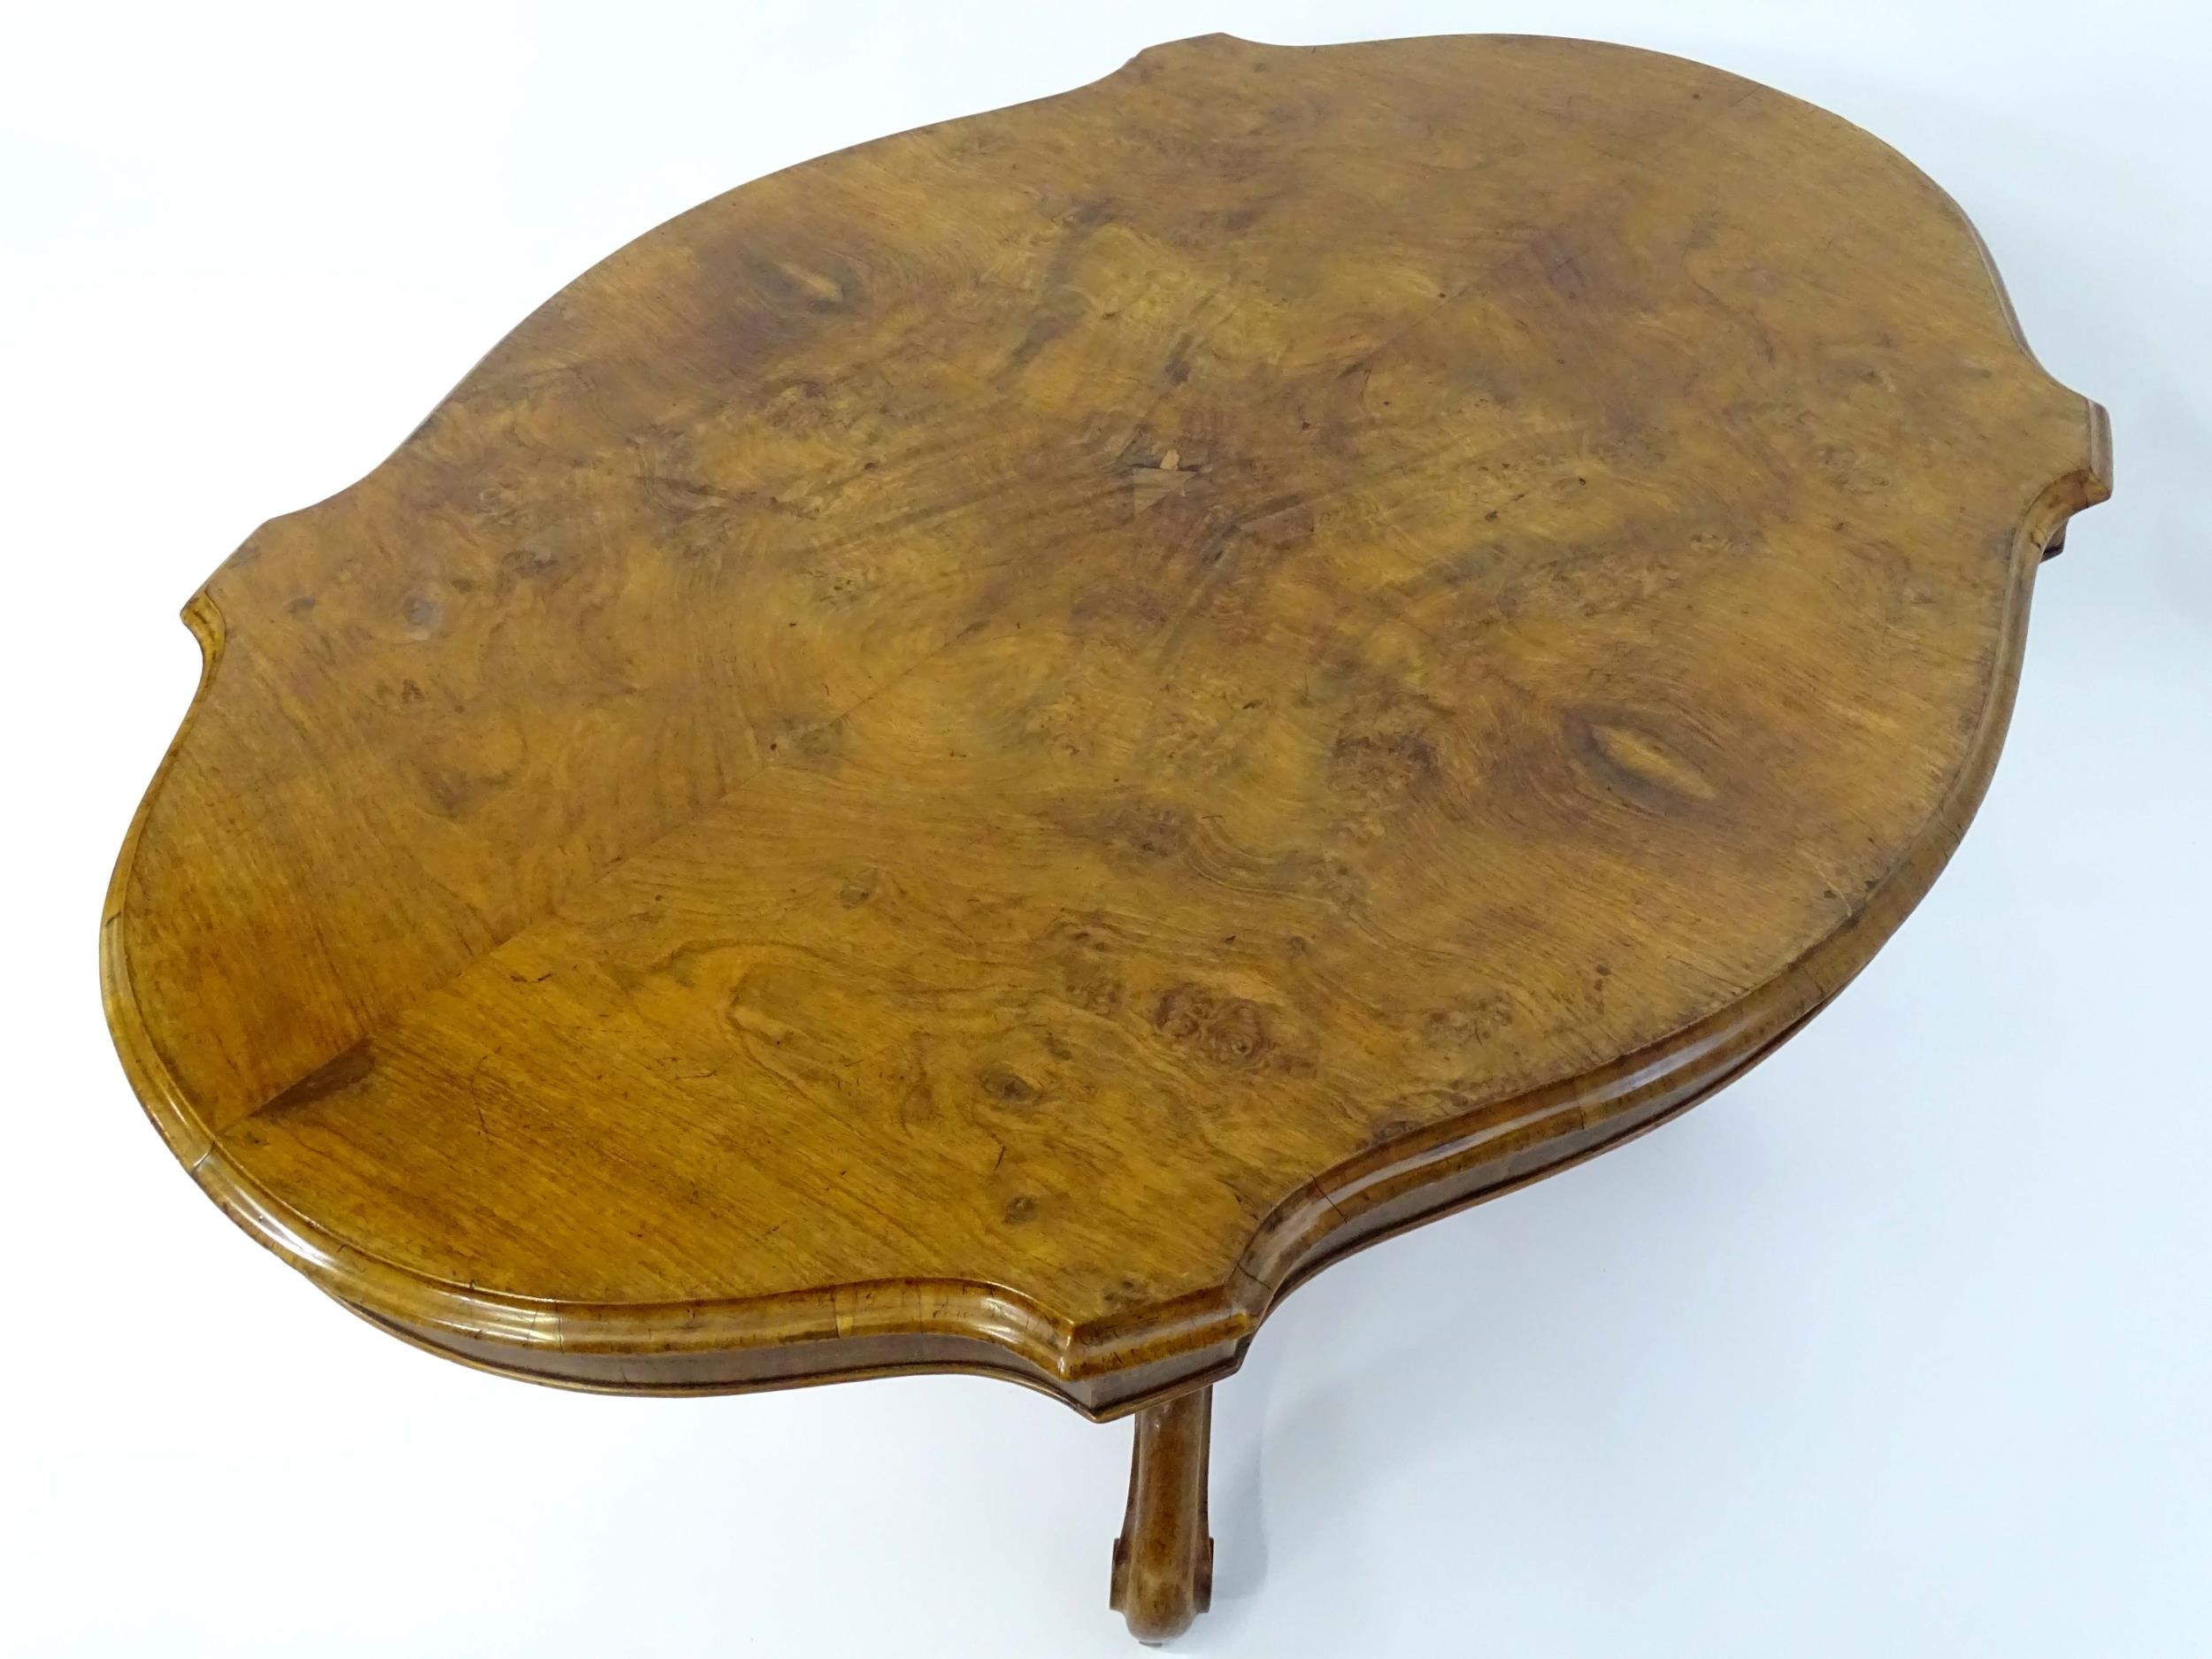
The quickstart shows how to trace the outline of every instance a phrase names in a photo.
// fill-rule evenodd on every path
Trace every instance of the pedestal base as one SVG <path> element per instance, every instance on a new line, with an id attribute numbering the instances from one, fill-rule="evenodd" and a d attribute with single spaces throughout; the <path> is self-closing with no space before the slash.
<path id="1" fill-rule="evenodd" d="M 1129 1495 L 1121 1534 L 1114 1545 L 1110 1606 L 1122 1613 L 1133 1635 L 1152 1645 L 1182 1633 L 1210 1604 L 1213 1546 L 1208 1531 L 1207 1495 L 1212 1388 L 1207 1386 L 1143 1411 L 1136 1422 Z"/>

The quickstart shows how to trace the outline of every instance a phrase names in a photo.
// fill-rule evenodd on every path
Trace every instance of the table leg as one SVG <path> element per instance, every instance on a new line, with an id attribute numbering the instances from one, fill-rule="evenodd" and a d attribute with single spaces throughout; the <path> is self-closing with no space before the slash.
<path id="1" fill-rule="evenodd" d="M 1121 1534 L 1114 1545 L 1110 1606 L 1123 1613 L 1132 1635 L 1153 1646 L 1184 1632 L 1210 1603 L 1213 1546 L 1208 1529 L 1207 1494 L 1212 1387 L 1209 1386 L 1183 1394 L 1141 1412 L 1136 1420 L 1129 1495 Z"/>

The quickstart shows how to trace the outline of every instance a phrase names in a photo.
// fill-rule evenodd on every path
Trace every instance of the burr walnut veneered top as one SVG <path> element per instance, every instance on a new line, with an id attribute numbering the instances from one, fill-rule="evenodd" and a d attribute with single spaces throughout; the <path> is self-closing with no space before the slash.
<path id="1" fill-rule="evenodd" d="M 918 1366 L 994 1368 L 1106 1413 L 1226 1366 L 1285 1284 L 1360 1239 L 1553 1168 L 1678 1108 L 1773 1044 L 1863 963 L 1931 881 L 1978 800 L 2005 726 L 2035 563 L 2068 514 L 2107 493 L 2101 412 L 2036 365 L 1965 218 L 1907 161 L 1843 120 L 1732 76 L 1663 56 L 1564 40 L 1472 36 L 1302 50 L 1215 37 L 1156 48 L 1092 87 L 865 144 L 741 187 L 625 247 L 531 315 L 362 482 L 257 530 L 188 606 L 208 672 L 122 856 L 103 926 L 108 1008 L 132 1079 L 180 1156 L 234 1216 L 340 1297 L 406 1334 L 480 1363 L 605 1387 L 708 1387 Z"/>

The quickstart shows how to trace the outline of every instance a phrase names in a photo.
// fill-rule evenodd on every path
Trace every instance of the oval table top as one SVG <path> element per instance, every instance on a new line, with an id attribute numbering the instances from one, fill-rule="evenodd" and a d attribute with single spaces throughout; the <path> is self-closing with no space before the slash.
<path id="1" fill-rule="evenodd" d="M 589 1387 L 710 1390 L 917 1368 L 994 1371 L 1109 1417 L 1231 1369 L 1275 1298 L 1345 1249 L 1607 1147 L 1707 1093 L 1781 1041 L 1866 961 L 1935 877 L 1982 793 L 2008 718 L 2035 567 L 2068 515 L 2108 493 L 2103 412 L 2039 368 L 1966 218 L 1894 151 L 1802 102 L 1678 58 L 1561 39 L 1471 36 L 1302 50 L 1212 37 L 1154 49 L 1092 87 L 865 144 L 742 186 L 626 246 L 529 316 L 365 480 L 256 532 L 186 608 L 207 657 L 200 691 L 128 836 L 103 921 L 104 989 L 129 1077 L 179 1157 L 236 1219 L 337 1296 L 398 1333 L 474 1363 Z"/>

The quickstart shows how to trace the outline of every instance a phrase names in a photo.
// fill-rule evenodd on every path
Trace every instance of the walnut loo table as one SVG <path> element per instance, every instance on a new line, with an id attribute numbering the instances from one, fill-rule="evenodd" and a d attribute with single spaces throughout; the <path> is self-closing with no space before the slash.
<path id="1" fill-rule="evenodd" d="M 2109 480 L 2104 414 L 2039 369 L 1962 212 L 1884 144 L 1794 99 L 1680 59 L 1580 42 L 1479 36 L 1294 50 L 1216 36 L 1153 49 L 1092 87 L 865 144 L 742 186 L 618 250 L 528 317 L 365 480 L 256 532 L 187 606 L 205 675 L 125 843 L 102 923 L 105 1006 L 130 1082 L 180 1161 L 243 1228 L 368 1320 L 468 1364 L 577 1387 L 674 1394 L 944 1370 L 996 1374 L 1138 1428 L 1111 1599 L 1140 1637 L 1172 1636 L 1209 1601 L 1205 1470 L 1210 1396 L 1282 1294 L 1339 1256 L 1623 1141 L 1742 1072 L 1838 993 L 1932 883 L 1983 793 L 2008 720 L 2038 560 Z"/>

